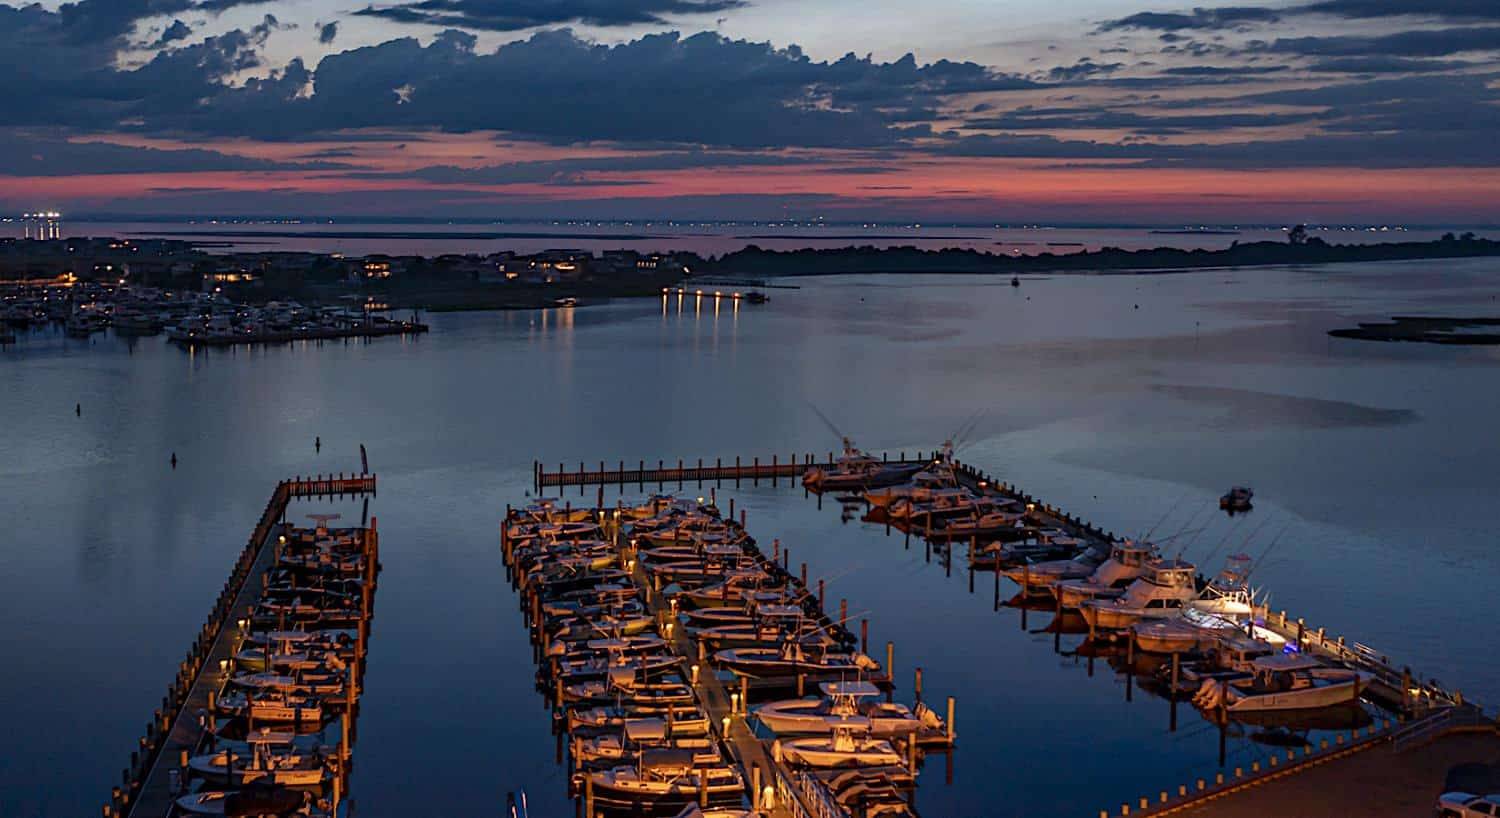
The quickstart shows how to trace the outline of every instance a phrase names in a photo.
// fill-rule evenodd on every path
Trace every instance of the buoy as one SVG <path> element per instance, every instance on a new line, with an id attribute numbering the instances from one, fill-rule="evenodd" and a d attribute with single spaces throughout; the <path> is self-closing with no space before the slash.
<path id="1" fill-rule="evenodd" d="M 321 446 L 321 440 L 320 436 L 315 436 L 315 451 L 320 452 Z"/>
<path id="2" fill-rule="evenodd" d="M 177 462 L 177 458 L 174 451 L 171 456 L 170 461 L 172 468 L 175 469 Z"/>
<path id="3" fill-rule="evenodd" d="M 75 404 L 75 416 L 81 416 L 81 403 L 77 403 L 79 404 Z"/>

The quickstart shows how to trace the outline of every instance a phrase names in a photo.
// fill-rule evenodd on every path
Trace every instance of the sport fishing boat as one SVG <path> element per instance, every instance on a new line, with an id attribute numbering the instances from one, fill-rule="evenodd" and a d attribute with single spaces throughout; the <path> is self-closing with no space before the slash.
<path id="1" fill-rule="evenodd" d="M 947 441 L 938 457 L 930 464 L 914 474 L 908 484 L 868 490 L 864 494 L 865 500 L 874 508 L 886 508 L 899 499 L 922 501 L 932 498 L 934 492 L 959 487 L 959 482 L 952 462 L 953 446 L 952 441 Z"/>
<path id="2" fill-rule="evenodd" d="M 266 786 L 254 785 L 231 791 L 207 790 L 180 796 L 174 802 L 179 813 L 190 815 L 225 816 L 322 816 L 327 814 L 312 809 L 310 793 Z"/>
<path id="3" fill-rule="evenodd" d="M 618 678 L 610 675 L 602 679 L 583 681 L 563 686 L 563 700 L 568 703 L 591 704 L 607 704 L 614 703 L 645 708 L 662 708 L 674 705 L 692 705 L 695 701 L 693 690 L 681 680 L 639 681 L 632 674 L 622 675 Z"/>
<path id="4" fill-rule="evenodd" d="M 325 759 L 319 754 L 306 752 L 293 745 L 291 735 L 262 732 L 248 737 L 249 753 L 238 753 L 227 747 L 211 753 L 190 757 L 188 767 L 191 772 L 217 782 L 227 782 L 231 787 L 257 782 L 287 787 L 315 787 L 323 782 L 328 773 Z"/>
<path id="5" fill-rule="evenodd" d="M 684 705 L 641 706 L 615 704 L 569 710 L 566 717 L 566 728 L 571 732 L 586 730 L 598 730 L 615 731 L 626 728 L 631 722 L 643 719 L 658 719 L 666 723 L 668 735 L 673 737 L 686 736 L 703 736 L 708 734 L 709 725 L 708 718 L 695 704 Z"/>
<path id="6" fill-rule="evenodd" d="M 1112 598 L 1121 595 L 1129 584 L 1148 572 L 1151 561 L 1157 556 L 1155 546 L 1149 543 L 1128 539 L 1112 545 L 1110 557 L 1094 569 L 1090 575 L 1083 579 L 1061 581 L 1050 587 L 1051 592 L 1064 608 L 1077 608 L 1087 599 Z"/>
<path id="7" fill-rule="evenodd" d="M 1112 599 L 1093 599 L 1084 601 L 1079 610 L 1091 630 L 1122 630 L 1141 620 L 1174 617 L 1192 600 L 1197 597 L 1194 565 L 1179 560 L 1165 559 L 1152 562 L 1150 573 L 1135 580 L 1120 597 Z"/>
<path id="8" fill-rule="evenodd" d="M 887 463 L 855 447 L 849 437 L 843 437 L 843 453 L 828 467 L 811 467 L 803 473 L 802 482 L 805 487 L 818 492 L 876 488 L 904 482 L 921 469 L 920 465 Z"/>
<path id="9" fill-rule="evenodd" d="M 677 595 L 678 603 L 702 609 L 709 608 L 741 607 L 747 599 L 786 597 L 787 587 L 784 582 L 776 580 L 767 572 L 757 567 L 728 572 L 720 582 L 689 590 Z"/>
<path id="10" fill-rule="evenodd" d="M 784 678 L 804 675 L 811 678 L 834 676 L 856 677 L 879 670 L 879 663 L 860 652 L 844 653 L 812 648 L 795 641 L 787 641 L 776 647 L 749 647 L 723 649 L 714 654 L 716 663 L 738 675 L 753 678 Z"/>
<path id="11" fill-rule="evenodd" d="M 337 634 L 321 631 L 272 631 L 267 633 L 248 635 L 242 647 L 234 656 L 235 666 L 245 670 L 262 672 L 271 670 L 286 671 L 311 668 L 331 663 L 334 658 L 344 661 L 351 657 L 355 649 L 353 640 L 345 634 Z"/>
<path id="12" fill-rule="evenodd" d="M 1091 545 L 1081 553 L 1070 559 L 1048 561 L 1036 563 L 1028 563 L 1003 570 L 1004 575 L 1021 586 L 1022 593 L 1029 595 L 1048 595 L 1052 585 L 1071 579 L 1082 579 L 1091 575 L 1096 568 L 1108 558 L 1112 550 L 1111 543 L 1098 542 Z"/>
<path id="13" fill-rule="evenodd" d="M 832 724 L 830 735 L 790 739 L 782 742 L 782 752 L 785 758 L 795 763 L 813 767 L 867 767 L 898 766 L 904 761 L 888 740 L 871 737 L 867 720 L 859 719 Z"/>
<path id="14" fill-rule="evenodd" d="M 761 723 L 777 734 L 817 734 L 828 733 L 841 723 L 863 722 L 871 734 L 877 736 L 892 736 L 909 735 L 922 727 L 921 721 L 904 705 L 879 701 L 879 688 L 868 682 L 827 682 L 819 685 L 823 698 L 804 698 L 770 702 L 756 707 L 753 711 Z"/>
<path id="15" fill-rule="evenodd" d="M 1354 702 L 1369 683 L 1371 675 L 1362 671 L 1330 667 L 1307 655 L 1282 653 L 1262 657 L 1254 661 L 1249 673 L 1231 677 L 1205 679 L 1193 703 L 1210 711 L 1221 706 L 1230 713 L 1278 710 L 1306 710 Z"/>
<path id="16" fill-rule="evenodd" d="M 229 690 L 216 699 L 215 708 L 222 715 L 243 717 L 255 723 L 318 723 L 322 721 L 324 713 L 322 701 L 318 698 L 307 694 L 293 693 L 275 689 L 260 690 Z"/>
<path id="17" fill-rule="evenodd" d="M 666 721 L 658 718 L 628 720 L 618 733 L 606 732 L 595 735 L 574 736 L 572 742 L 572 757 L 577 763 L 597 768 L 603 766 L 612 767 L 635 761 L 641 752 L 653 749 L 668 749 L 689 750 L 696 753 L 695 766 L 703 767 L 723 764 L 723 758 L 709 736 L 669 736 Z"/>
<path id="18" fill-rule="evenodd" d="M 673 809 L 679 809 L 704 797 L 709 805 L 738 806 L 743 796 L 744 782 L 737 770 L 728 766 L 696 767 L 696 752 L 691 750 L 653 749 L 640 753 L 635 765 L 585 773 L 578 782 L 589 781 L 596 803 L 607 808 L 630 811 L 634 814 L 654 814 Z"/>

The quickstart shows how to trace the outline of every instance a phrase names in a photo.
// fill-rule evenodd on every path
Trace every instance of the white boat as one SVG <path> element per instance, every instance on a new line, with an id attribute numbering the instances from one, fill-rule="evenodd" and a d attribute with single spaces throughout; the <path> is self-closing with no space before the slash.
<path id="1" fill-rule="evenodd" d="M 229 690 L 217 699 L 215 707 L 222 715 L 246 717 L 254 723 L 319 723 L 323 717 L 322 703 L 317 697 L 271 689 L 267 690 Z"/>
<path id="2" fill-rule="evenodd" d="M 931 464 L 913 475 L 909 484 L 869 490 L 864 493 L 864 498 L 872 507 L 886 508 L 896 501 L 902 499 L 921 501 L 930 499 L 934 492 L 958 487 L 959 483 L 952 461 L 953 444 L 945 441 L 943 450 Z"/>
<path id="3" fill-rule="evenodd" d="M 788 641 L 777 647 L 755 647 L 733 648 L 718 651 L 713 655 L 716 663 L 738 675 L 753 678 L 787 678 L 802 675 L 815 678 L 819 676 L 839 676 L 856 677 L 878 671 L 880 664 L 862 652 L 844 653 L 813 649 L 798 642 Z"/>
<path id="4" fill-rule="evenodd" d="M 1122 630 L 1142 620 L 1174 617 L 1179 615 L 1188 602 L 1197 598 L 1194 565 L 1178 560 L 1159 560 L 1152 563 L 1150 573 L 1135 580 L 1118 599 L 1094 599 L 1085 601 L 1079 611 L 1092 630 Z"/>
<path id="5" fill-rule="evenodd" d="M 1087 578 L 1111 553 L 1112 547 L 1109 543 L 1097 542 L 1072 559 L 1056 560 L 1026 564 L 1004 569 L 1004 575 L 1021 586 L 1022 592 L 1031 595 L 1047 595 L 1052 585 L 1071 579 Z"/>
<path id="6" fill-rule="evenodd" d="M 791 762 L 813 767 L 868 767 L 899 766 L 904 762 L 889 741 L 872 737 L 869 733 L 868 720 L 853 719 L 832 725 L 831 735 L 791 739 L 781 743 L 782 755 Z"/>
<path id="7" fill-rule="evenodd" d="M 238 753 L 227 747 L 211 753 L 195 756 L 189 759 L 188 770 L 213 782 L 226 782 L 233 787 L 256 782 L 291 787 L 319 786 L 327 775 L 325 760 L 320 754 L 306 752 L 296 747 L 289 735 L 263 732 L 250 735 L 247 740 L 249 748 L 247 753 Z"/>
<path id="8" fill-rule="evenodd" d="M 769 729 L 779 734 L 829 734 L 837 725 L 845 723 L 863 723 L 873 736 L 909 735 L 921 727 L 921 721 L 904 705 L 878 701 L 879 689 L 869 682 L 829 682 L 819 685 L 824 697 L 793 699 L 767 703 L 754 708 L 755 716 Z"/>
<path id="9" fill-rule="evenodd" d="M 817 491 L 829 491 L 851 489 L 867 489 L 902 482 L 920 470 L 919 466 L 908 464 L 890 464 L 874 457 L 856 448 L 850 439 L 844 437 L 842 454 L 828 468 L 814 467 L 805 470 L 802 479 L 803 485 Z"/>
<path id="10" fill-rule="evenodd" d="M 1260 657 L 1254 661 L 1249 673 L 1225 678 L 1207 678 L 1193 702 L 1206 709 L 1222 708 L 1232 713 L 1284 710 L 1307 710 L 1354 702 L 1369 683 L 1371 674 L 1345 668 L 1329 667 L 1308 655 L 1283 653 Z"/>
<path id="11" fill-rule="evenodd" d="M 277 788 L 256 786 L 234 791 L 209 790 L 180 796 L 174 801 L 180 813 L 191 815 L 229 816 L 261 816 L 312 815 L 309 809 L 310 795 L 304 792 Z"/>
<path id="12" fill-rule="evenodd" d="M 602 762 L 624 763 L 633 761 L 642 751 L 661 748 L 693 751 L 695 755 L 694 760 L 695 766 L 711 766 L 723 760 L 712 739 L 707 736 L 669 736 L 666 720 L 656 718 L 628 720 L 619 733 L 603 733 L 596 735 L 577 735 L 573 737 L 572 757 L 581 763 Z"/>
<path id="13" fill-rule="evenodd" d="M 1133 540 L 1126 540 L 1113 545 L 1109 558 L 1095 568 L 1089 576 L 1083 579 L 1061 581 L 1049 588 L 1064 608 L 1078 608 L 1085 600 L 1119 597 L 1130 583 L 1147 573 L 1149 564 L 1157 556 L 1154 544 Z"/>
<path id="14" fill-rule="evenodd" d="M 655 749 L 642 752 L 634 766 L 621 766 L 606 770 L 585 773 L 581 778 L 590 783 L 596 803 L 635 810 L 642 814 L 652 814 L 666 809 L 683 807 L 705 796 L 710 805 L 731 806 L 740 804 L 744 790 L 744 781 L 735 769 L 726 766 L 696 767 L 696 753 L 690 750 Z"/>

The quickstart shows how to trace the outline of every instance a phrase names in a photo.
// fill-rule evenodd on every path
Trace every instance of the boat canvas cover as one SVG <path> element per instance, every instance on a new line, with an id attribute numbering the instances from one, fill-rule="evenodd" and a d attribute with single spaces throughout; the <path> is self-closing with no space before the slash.
<path id="1" fill-rule="evenodd" d="M 304 803 L 301 794 L 287 790 L 251 786 L 227 795 L 224 800 L 225 816 L 246 816 L 279 815 L 298 809 Z"/>
<path id="2" fill-rule="evenodd" d="M 761 616 L 766 618 L 781 617 L 791 618 L 805 615 L 801 607 L 793 605 L 761 605 L 756 608 L 756 613 Z"/>
<path id="3" fill-rule="evenodd" d="M 667 729 L 666 723 L 663 719 L 648 718 L 644 719 L 630 719 L 625 722 L 625 734 L 628 740 L 635 742 L 660 741 L 666 739 Z"/>
<path id="4" fill-rule="evenodd" d="M 820 684 L 820 688 L 826 696 L 841 696 L 860 697 L 877 696 L 881 691 L 872 683 L 864 681 L 850 681 L 848 682 L 827 682 Z"/>

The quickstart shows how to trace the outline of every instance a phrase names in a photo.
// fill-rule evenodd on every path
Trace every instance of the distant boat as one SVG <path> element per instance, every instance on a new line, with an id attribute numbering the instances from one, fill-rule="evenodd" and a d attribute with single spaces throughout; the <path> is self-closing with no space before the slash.
<path id="1" fill-rule="evenodd" d="M 557 298 L 554 303 L 559 307 L 566 308 L 576 307 L 579 303 L 577 298 L 571 297 Z"/>
<path id="2" fill-rule="evenodd" d="M 749 303 L 756 304 L 766 303 L 770 298 L 764 292 L 756 291 L 748 291 L 742 298 Z"/>
<path id="3" fill-rule="evenodd" d="M 1020 285 L 1020 281 L 1018 277 L 1013 276 L 1010 282 L 1012 287 L 1018 288 Z"/>
<path id="4" fill-rule="evenodd" d="M 1242 486 L 1235 486 L 1227 493 L 1221 497 L 1219 502 L 1220 508 L 1230 511 L 1247 511 L 1253 508 L 1252 501 L 1254 492 L 1251 488 Z"/>

